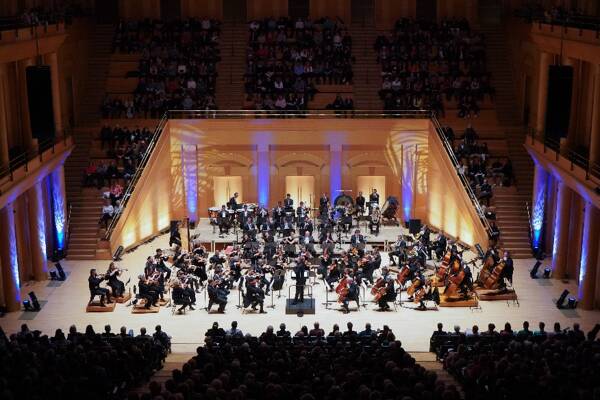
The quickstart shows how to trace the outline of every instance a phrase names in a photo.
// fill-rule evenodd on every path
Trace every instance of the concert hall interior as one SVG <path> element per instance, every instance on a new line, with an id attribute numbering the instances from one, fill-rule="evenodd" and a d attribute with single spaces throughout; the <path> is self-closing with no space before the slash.
<path id="1" fill-rule="evenodd" d="M 218 398 L 495 400 L 527 397 L 597 399 L 600 392 L 600 127 L 600 2 L 591 0 L 0 0 L 0 399 L 179 399 Z"/>

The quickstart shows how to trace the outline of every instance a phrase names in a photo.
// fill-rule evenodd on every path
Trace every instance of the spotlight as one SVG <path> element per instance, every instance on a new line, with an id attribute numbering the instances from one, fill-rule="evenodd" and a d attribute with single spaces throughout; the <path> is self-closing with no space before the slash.
<path id="1" fill-rule="evenodd" d="M 28 293 L 30 300 L 25 300 L 23 301 L 23 305 L 26 311 L 29 311 L 36 312 L 40 311 L 41 307 L 38 301 L 37 297 L 33 291 Z"/>
<path id="2" fill-rule="evenodd" d="M 530 275 L 531 279 L 537 279 L 537 275 L 540 265 L 541 267 L 541 262 L 539 261 L 537 261 L 534 265 L 530 272 Z"/>
<path id="3" fill-rule="evenodd" d="M 55 265 L 56 269 L 58 273 L 58 280 L 62 281 L 66 280 L 66 275 L 60 263 L 58 261 Z"/>
<path id="4" fill-rule="evenodd" d="M 576 299 L 573 297 L 569 297 L 567 301 L 567 308 L 570 309 L 574 309 L 576 308 L 578 303 Z"/>
<path id="5" fill-rule="evenodd" d="M 546 267 L 544 270 L 543 274 L 543 278 L 548 279 L 550 278 L 552 271 L 553 270 L 549 267 Z"/>
<path id="6" fill-rule="evenodd" d="M 569 293 L 569 291 L 565 289 L 562 293 L 559 298 L 556 302 L 556 307 L 560 309 L 564 308 L 564 302 Z"/>

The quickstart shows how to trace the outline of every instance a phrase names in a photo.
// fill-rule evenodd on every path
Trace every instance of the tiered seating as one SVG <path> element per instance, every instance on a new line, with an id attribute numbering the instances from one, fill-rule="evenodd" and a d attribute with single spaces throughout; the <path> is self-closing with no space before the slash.
<path id="1" fill-rule="evenodd" d="M 127 333 L 124 326 L 118 335 L 112 334 L 109 324 L 105 328 L 105 333 L 95 333 L 91 325 L 87 326 L 85 333 L 78 332 L 75 326 L 71 326 L 67 335 L 58 328 L 53 336 L 43 334 L 39 331 L 30 331 L 27 325 L 23 324 L 20 333 L 12 334 L 8 339 L 0 327 L 0 396 L 4 399 L 93 399 L 122 398 L 128 389 L 150 377 L 156 370 L 160 369 L 170 348 L 170 339 L 158 326 L 154 336 L 147 335 L 145 329 L 137 337 Z"/>
<path id="2" fill-rule="evenodd" d="M 382 67 L 382 84 L 380 94 L 385 104 L 385 109 L 431 109 L 443 116 L 446 110 L 457 109 L 461 118 L 478 116 L 483 108 L 492 108 L 492 97 L 494 92 L 489 83 L 489 74 L 486 69 L 484 40 L 482 35 L 472 31 L 467 21 L 445 21 L 440 24 L 404 19 L 396 22 L 394 31 L 386 36 L 380 36 L 376 39 L 375 48 L 378 53 L 378 61 Z"/>
<path id="3" fill-rule="evenodd" d="M 192 18 L 187 20 L 166 22 L 158 20 L 128 21 L 119 23 L 115 34 L 114 49 L 116 53 L 132 55 L 128 57 L 118 56 L 110 71 L 110 77 L 107 83 L 108 94 L 102 105 L 103 118 L 158 118 L 167 109 L 216 109 L 215 97 L 216 63 L 220 60 L 219 49 L 219 41 L 220 25 L 218 21 L 206 19 L 198 20 Z M 139 64 L 135 71 L 131 70 L 131 62 L 139 56 Z"/>
<path id="4" fill-rule="evenodd" d="M 337 94 L 343 92 L 352 92 L 351 86 L 353 78 L 352 65 L 352 40 L 342 21 L 338 19 L 323 18 L 315 21 L 299 19 L 295 21 L 288 18 L 268 18 L 263 20 L 249 22 L 249 43 L 245 78 L 246 108 L 265 110 L 285 110 L 322 109 L 333 103 Z M 351 98 L 351 94 L 343 97 Z"/>
<path id="5" fill-rule="evenodd" d="M 405 399 L 412 398 L 454 400 L 460 398 L 456 388 L 438 381 L 436 374 L 424 369 L 390 335 L 391 331 L 385 327 L 379 334 L 369 326 L 362 332 L 354 331 L 350 322 L 348 331 L 342 333 L 336 325 L 330 335 L 325 338 L 325 332 L 317 326 L 311 332 L 305 327 L 292 338 L 284 323 L 276 332 L 271 326 L 259 337 L 244 335 L 235 322 L 231 329 L 224 330 L 215 323 L 207 333 L 206 345 L 197 349 L 197 355 L 187 362 L 181 370 L 173 370 L 172 377 L 163 384 L 152 382 L 149 386 L 151 391 L 141 396 L 150 399 L 172 398 L 185 390 L 187 398 L 255 398 L 300 399 L 304 400 L 325 398 L 332 399 Z M 130 395 L 130 399 L 141 398 L 136 395 Z"/>
<path id="6" fill-rule="evenodd" d="M 454 332 L 446 333 L 441 325 L 431 338 L 432 350 L 437 352 L 443 359 L 444 367 L 462 383 L 466 393 L 466 399 L 487 399 L 491 400 L 515 398 L 572 399 L 592 399 L 600 391 L 600 343 L 595 339 L 600 328 L 599 324 L 586 336 L 577 323 L 573 324 L 573 330 L 561 329 L 560 323 L 555 323 L 552 331 L 546 331 L 544 323 L 540 322 L 538 330 L 530 330 L 528 322 L 524 322 L 522 330 L 514 331 L 508 322 L 500 332 L 492 323 L 485 332 L 480 332 L 477 326 L 465 333 L 457 326 Z"/>

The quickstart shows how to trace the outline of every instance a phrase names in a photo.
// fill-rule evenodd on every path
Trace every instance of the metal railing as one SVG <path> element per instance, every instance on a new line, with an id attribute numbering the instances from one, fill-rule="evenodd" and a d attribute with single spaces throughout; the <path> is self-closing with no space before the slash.
<path id="1" fill-rule="evenodd" d="M 104 239 L 108 240 L 117 224 L 140 178 L 143 171 L 149 160 L 165 126 L 168 120 L 168 113 L 165 113 L 159 122 L 155 129 L 152 137 L 145 152 L 142 157 L 136 169 L 134 174 L 128 184 L 121 201 L 120 207 L 115 212 L 105 234 Z"/>
<path id="2" fill-rule="evenodd" d="M 561 145 L 560 139 L 558 139 L 546 136 L 543 132 L 533 129 L 529 129 L 527 136 L 533 146 L 537 140 L 538 141 L 543 144 L 543 152 L 546 153 L 548 149 L 555 152 L 555 161 L 559 161 L 561 157 L 569 161 L 571 172 L 577 167 L 583 169 L 585 172 L 585 179 L 600 183 L 600 164 L 597 163 L 590 160 L 589 155 L 568 147 L 564 144 Z"/>
<path id="3" fill-rule="evenodd" d="M 459 171 L 459 164 L 453 149 L 446 137 L 443 129 L 436 116 L 432 114 L 431 120 L 442 143 L 446 152 L 452 163 L 456 173 L 462 184 L 474 207 L 476 212 L 480 219 L 489 237 L 491 237 L 493 232 L 492 231 L 491 226 L 485 215 L 483 208 L 480 203 L 470 184 L 464 175 Z"/>
<path id="4" fill-rule="evenodd" d="M 11 183 L 14 179 L 14 172 L 22 167 L 27 173 L 29 169 L 29 163 L 39 157 L 39 161 L 43 161 L 43 154 L 50 149 L 54 153 L 56 144 L 63 142 L 66 144 L 69 136 L 65 130 L 62 137 L 50 138 L 38 142 L 38 144 L 33 148 L 23 152 L 11 158 L 7 164 L 0 164 L 0 179 L 8 176 Z"/>
<path id="5" fill-rule="evenodd" d="M 321 110 L 291 111 L 236 110 L 169 110 L 163 115 L 155 129 L 146 151 L 126 189 L 119 208 L 115 213 L 106 231 L 104 239 L 109 240 L 132 195 L 135 188 L 153 152 L 166 124 L 169 119 L 199 119 L 212 118 L 216 119 L 245 118 L 334 118 L 338 117 L 357 118 L 407 118 L 430 119 L 433 123 L 437 133 L 454 167 L 455 171 L 472 203 L 488 235 L 493 232 L 480 203 L 465 177 L 459 171 L 459 165 L 453 150 L 446 138 L 442 128 L 434 113 L 429 110 L 391 110 L 387 111 L 361 110 L 347 111 L 345 115 L 340 115 L 341 112 L 328 112 Z"/>

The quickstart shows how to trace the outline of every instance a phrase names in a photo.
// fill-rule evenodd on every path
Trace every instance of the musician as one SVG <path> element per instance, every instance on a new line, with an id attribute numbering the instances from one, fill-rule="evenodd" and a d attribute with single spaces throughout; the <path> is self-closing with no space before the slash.
<path id="1" fill-rule="evenodd" d="M 334 253 L 335 241 L 333 238 L 331 231 L 322 231 L 319 239 L 321 246 L 322 251 L 325 252 L 327 251 L 330 255 Z"/>
<path id="2" fill-rule="evenodd" d="M 513 282 L 514 264 L 513 260 L 510 256 L 510 255 L 509 251 L 504 251 L 503 258 L 503 260 L 505 264 L 505 266 L 503 270 L 503 275 L 511 285 L 511 287 Z"/>
<path id="3" fill-rule="evenodd" d="M 217 265 L 221 265 L 225 263 L 226 259 L 221 253 L 220 250 L 216 250 L 214 254 L 209 258 L 209 262 L 211 265 L 213 267 Z"/>
<path id="4" fill-rule="evenodd" d="M 350 313 L 349 306 L 349 301 L 355 301 L 358 309 L 360 307 L 359 292 L 359 288 L 357 284 L 353 278 L 349 277 L 346 279 L 346 283 L 348 290 L 346 295 L 342 301 L 342 307 L 345 313 Z"/>
<path id="5" fill-rule="evenodd" d="M 439 232 L 437 241 L 434 243 L 435 253 L 438 260 L 439 260 L 443 257 L 447 247 L 447 239 L 443 233 Z"/>
<path id="6" fill-rule="evenodd" d="M 233 196 L 229 199 L 228 205 L 229 209 L 236 211 L 239 207 L 237 201 L 238 196 L 239 196 L 238 192 L 235 192 Z"/>
<path id="7" fill-rule="evenodd" d="M 406 249 L 407 245 L 402 235 L 398 235 L 397 241 L 394 244 L 393 251 L 389 252 L 388 254 L 390 261 L 393 266 L 397 265 L 394 257 L 398 257 L 398 265 L 404 262 L 406 258 Z"/>
<path id="8" fill-rule="evenodd" d="M 329 199 L 325 192 L 323 193 L 319 201 L 319 210 L 321 215 L 324 213 L 326 213 L 329 207 Z"/>
<path id="9" fill-rule="evenodd" d="M 110 292 L 108 289 L 100 287 L 100 283 L 106 278 L 104 276 L 100 276 L 96 273 L 96 269 L 91 269 L 88 279 L 88 283 L 90 292 L 90 300 L 89 305 L 93 299 L 92 295 L 96 295 L 100 296 L 100 306 L 105 308 L 105 298 L 107 303 L 112 303 Z"/>
<path id="10" fill-rule="evenodd" d="M 291 216 L 286 216 L 283 221 L 282 228 L 284 237 L 288 237 L 292 235 L 295 232 L 293 220 Z"/>
<path id="11" fill-rule="evenodd" d="M 245 204 L 241 213 L 238 214 L 239 220 L 240 225 L 243 226 L 247 225 L 249 221 L 252 217 L 252 213 L 249 209 L 248 211 L 248 206 Z"/>
<path id="12" fill-rule="evenodd" d="M 283 224 L 283 218 L 285 214 L 284 210 L 281 204 L 281 202 L 278 202 L 277 207 L 276 207 L 272 210 L 272 214 L 274 221 L 274 229 L 280 229 L 282 224 Z"/>
<path id="13" fill-rule="evenodd" d="M 374 202 L 377 205 L 379 205 L 379 194 L 377 191 L 377 189 L 373 188 L 372 192 L 369 196 L 369 199 L 370 207 L 372 207 Z"/>
<path id="14" fill-rule="evenodd" d="M 388 302 L 392 302 L 396 300 L 397 295 L 394 284 L 394 281 L 391 276 L 387 275 L 384 279 L 385 279 L 385 294 L 379 298 L 378 303 L 380 311 L 386 311 L 390 310 L 390 306 L 389 306 Z"/>
<path id="15" fill-rule="evenodd" d="M 330 266 L 328 270 L 328 274 L 325 281 L 329 288 L 329 291 L 334 291 L 333 284 L 341 279 L 343 267 L 339 259 L 333 259 L 333 263 Z"/>
<path id="16" fill-rule="evenodd" d="M 364 236 L 360 233 L 360 230 L 356 229 L 351 239 L 351 247 L 353 248 L 357 248 L 361 257 L 364 253 L 364 249 L 366 241 Z"/>
<path id="17" fill-rule="evenodd" d="M 269 214 L 267 209 L 263 207 L 259 210 L 257 217 L 257 222 L 256 220 L 257 225 L 261 226 L 264 223 L 269 221 Z"/>
<path id="18" fill-rule="evenodd" d="M 250 240 L 254 241 L 256 240 L 257 228 L 256 224 L 254 222 L 253 218 L 250 216 L 247 220 L 246 224 L 244 226 L 244 232 L 249 236 Z"/>
<path id="19" fill-rule="evenodd" d="M 329 252 L 327 250 L 323 250 L 323 253 L 319 258 L 320 263 L 318 269 L 317 268 L 317 273 L 321 275 L 322 279 L 325 279 L 327 276 L 328 270 L 332 263 L 333 262 Z"/>
<path id="20" fill-rule="evenodd" d="M 283 248 L 284 252 L 287 257 L 295 257 L 296 255 L 296 239 L 291 235 L 287 236 L 285 236 L 281 243 L 282 243 Z"/>
<path id="21" fill-rule="evenodd" d="M 271 232 L 274 228 L 274 222 L 272 217 L 267 217 L 262 220 L 258 225 L 258 227 L 261 233 L 263 233 L 263 238 L 265 233 Z"/>
<path id="22" fill-rule="evenodd" d="M 298 225 L 303 224 L 306 219 L 308 214 L 307 210 L 303 201 L 301 201 L 297 209 L 296 208 L 296 213 L 297 221 Z"/>
<path id="23" fill-rule="evenodd" d="M 294 202 L 289 193 L 288 193 L 284 199 L 283 204 L 285 211 L 292 211 L 293 213 L 293 208 Z"/>
<path id="24" fill-rule="evenodd" d="M 353 224 L 352 217 L 352 209 L 350 204 L 346 204 L 343 211 L 342 222 L 342 226 L 343 232 L 347 232 L 351 229 Z"/>
<path id="25" fill-rule="evenodd" d="M 152 306 L 157 307 L 157 303 L 159 296 L 159 294 L 154 285 L 150 285 L 146 277 L 142 273 L 138 277 L 139 280 L 138 285 L 138 297 L 145 300 L 145 304 L 144 308 L 148 309 Z"/>
<path id="26" fill-rule="evenodd" d="M 118 278 L 122 271 L 125 271 L 116 267 L 115 262 L 111 262 L 107 271 L 106 276 L 108 286 L 111 288 L 113 297 L 123 297 L 125 290 L 125 284 L 120 280 Z"/>
<path id="27" fill-rule="evenodd" d="M 229 233 L 229 229 L 231 224 L 229 212 L 227 210 L 225 205 L 222 205 L 221 209 L 217 217 L 217 222 L 219 227 L 219 231 L 220 235 Z"/>
<path id="28" fill-rule="evenodd" d="M 376 206 L 370 218 L 369 228 L 371 233 L 376 235 L 376 237 L 379 233 L 380 229 L 381 217 L 381 213 L 379 207 L 380 206 Z"/>
<path id="29" fill-rule="evenodd" d="M 423 225 L 423 230 L 419 239 L 422 245 L 428 248 L 430 244 L 430 233 L 431 233 L 429 228 L 427 225 Z"/>
<path id="30" fill-rule="evenodd" d="M 168 281 L 171 275 L 171 270 L 165 263 L 168 259 L 168 257 L 163 255 L 162 249 L 158 248 L 160 249 L 156 249 L 155 259 L 155 263 L 156 263 L 155 267 L 159 272 L 164 273 L 166 274 L 165 279 Z"/>
<path id="31" fill-rule="evenodd" d="M 300 245 L 305 247 L 308 252 L 313 256 L 311 257 L 316 257 L 317 253 L 314 246 L 315 241 L 311 234 L 308 230 L 306 230 L 303 236 L 299 239 L 299 243 Z"/>
<path id="32" fill-rule="evenodd" d="M 359 191 L 358 195 L 355 200 L 356 207 L 357 209 L 357 213 L 360 215 L 364 215 L 365 208 L 365 204 L 366 200 L 364 196 L 363 195 L 362 191 Z"/>
<path id="33" fill-rule="evenodd" d="M 209 303 L 207 308 L 207 312 L 210 312 L 213 304 L 218 304 L 219 307 L 218 310 L 219 313 L 224 313 L 227 302 L 227 296 L 229 292 L 228 290 L 219 287 L 219 280 L 213 279 L 209 280 L 207 290 L 209 299 Z"/>
<path id="34" fill-rule="evenodd" d="M 173 244 L 177 244 L 175 245 L 180 246 L 182 245 L 181 235 L 179 231 L 179 227 L 180 223 L 178 221 L 175 228 L 172 232 L 171 232 L 169 240 L 169 247 L 172 247 Z"/>
<path id="35" fill-rule="evenodd" d="M 251 305 L 252 310 L 256 310 L 257 305 L 261 307 L 259 311 L 261 314 L 266 313 L 263 308 L 265 293 L 258 285 L 258 279 L 246 279 L 246 294 L 244 300 L 244 306 L 247 307 Z"/>
<path id="36" fill-rule="evenodd" d="M 293 270 L 294 274 L 293 279 L 296 281 L 295 286 L 295 292 L 294 299 L 292 303 L 294 305 L 299 302 L 304 303 L 304 288 L 306 284 L 306 280 L 308 273 L 308 269 L 305 262 L 304 258 L 300 257 L 296 265 Z"/>
<path id="37" fill-rule="evenodd" d="M 171 295 L 175 305 L 180 305 L 180 307 L 177 311 L 181 314 L 187 306 L 190 310 L 194 310 L 192 305 L 192 301 L 189 296 L 189 292 L 186 292 L 179 282 L 175 282 L 173 286 Z"/>

